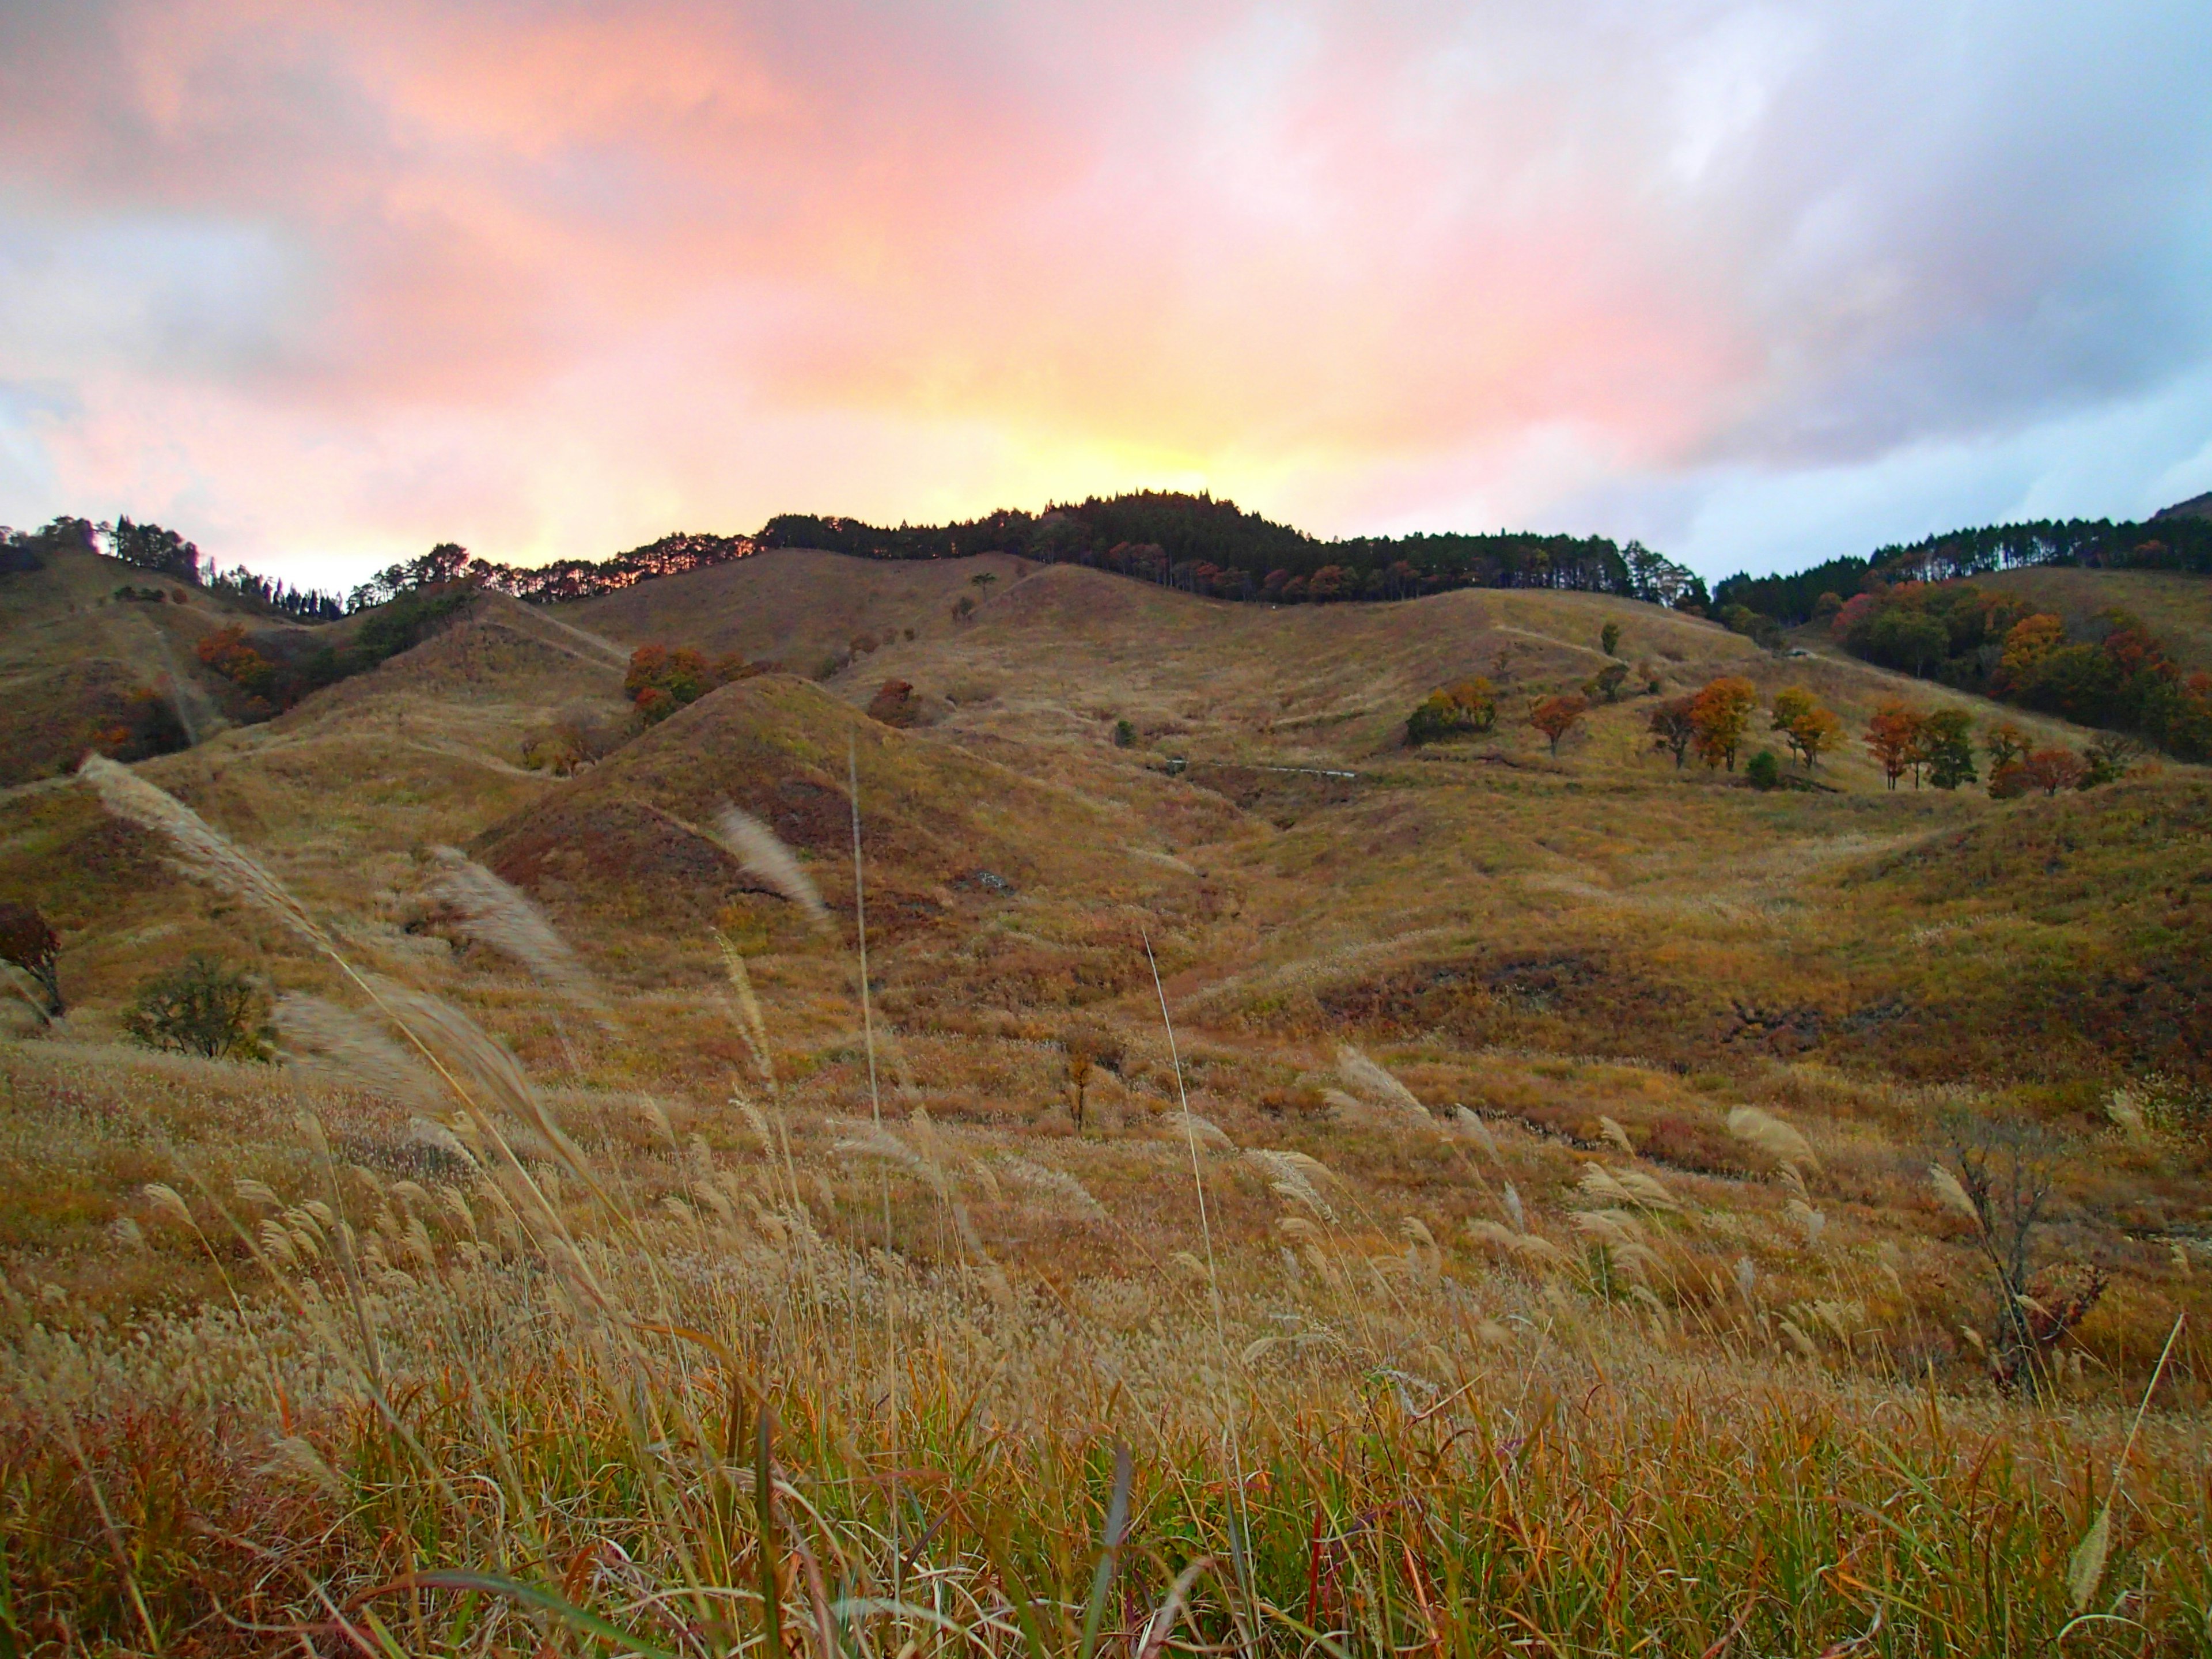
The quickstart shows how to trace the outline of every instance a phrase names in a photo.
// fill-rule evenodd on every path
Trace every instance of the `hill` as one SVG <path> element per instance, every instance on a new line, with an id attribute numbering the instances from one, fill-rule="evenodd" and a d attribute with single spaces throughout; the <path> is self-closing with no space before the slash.
<path id="1" fill-rule="evenodd" d="M 2042 567 L 1999 572 L 1978 579 L 1978 584 L 1998 592 L 2020 594 L 2038 610 L 2059 615 L 2072 635 L 2090 634 L 2100 617 L 2116 611 L 2142 618 L 2179 660 L 2192 670 L 2212 670 L 2212 580 L 2185 573 L 2100 570 L 2060 567 Z"/>
<path id="2" fill-rule="evenodd" d="M 54 922 L 66 1013 L 0 1036 L 7 1155 L 0 1163 L 0 1468 L 35 1501 L 3 1514 L 12 1618 L 138 1644 L 138 1614 L 210 1648 L 415 1596 L 414 1650 L 558 1646 L 562 1606 L 630 1628 L 767 1578 L 829 1646 L 935 1640 L 909 1606 L 923 1568 L 984 1608 L 1002 1648 L 1026 1615 L 1076 1628 L 1117 1480 L 1133 1516 L 1128 1632 L 1182 1595 L 1208 1641 L 1232 1644 L 1231 1612 L 1423 1646 L 1493 1615 L 1574 1648 L 1820 1651 L 1863 1636 L 1879 1609 L 1832 1568 L 1849 1558 L 1963 1651 L 2051 1640 L 2075 1613 L 2075 1548 L 2119 1467 L 2109 1591 L 2178 1652 L 2205 1601 L 2204 1357 L 2167 1333 L 2207 1317 L 2212 781 L 2180 763 L 2051 796 L 1889 786 L 1856 738 L 1877 706 L 1903 697 L 2078 748 L 2089 732 L 1857 660 L 1825 636 L 1775 650 L 1685 611 L 1594 592 L 1461 588 L 1393 604 L 1267 606 L 1003 553 L 899 562 L 781 548 L 558 605 L 480 592 L 376 665 L 133 768 L 252 858 L 307 920 L 224 864 L 66 777 L 0 791 L 0 894 Z M 1802 684 L 1843 718 L 1847 742 L 1775 790 L 1653 750 L 1650 709 L 1723 676 L 1752 682 L 1760 746 L 1774 693 Z M 279 1065 L 159 1054 L 126 1037 L 135 994 L 198 951 L 282 993 Z M 631 651 L 652 642 L 781 663 L 644 726 L 621 690 Z M 2039 1197 L 2014 1285 L 1928 1169 L 2002 1170 L 2011 1157 Z M 233 623 L 215 608 L 98 605 L 98 566 L 40 600 L 40 629 L 162 628 L 173 649 Z M 767 822 L 829 907 L 825 929 L 710 833 L 725 801 Z M 1494 726 L 1410 749 L 1405 716 L 1433 689 L 1479 674 L 1498 694 Z M 1553 751 L 1530 708 L 1629 665 Z M 763 1504 L 727 1473 L 743 1451 L 770 1471 Z"/>
<path id="3" fill-rule="evenodd" d="M 26 781 L 72 766 L 96 735 L 114 734 L 109 748 L 137 756 L 180 747 L 229 723 L 222 708 L 221 688 L 203 671 L 196 648 L 208 635 L 230 624 L 264 625 L 262 618 L 223 598 L 94 553 L 48 554 L 38 567 L 0 575 L 0 784 Z"/>

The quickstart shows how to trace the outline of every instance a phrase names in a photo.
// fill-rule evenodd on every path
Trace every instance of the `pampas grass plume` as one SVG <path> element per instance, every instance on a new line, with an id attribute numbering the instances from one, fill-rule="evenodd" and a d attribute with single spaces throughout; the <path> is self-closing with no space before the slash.
<path id="1" fill-rule="evenodd" d="M 833 924 L 817 889 L 791 851 L 766 823 L 734 805 L 726 804 L 715 817 L 716 840 L 736 858 L 744 871 L 801 910 L 818 932 L 829 933 Z"/>
<path id="2" fill-rule="evenodd" d="M 430 892 L 461 915 L 474 938 L 520 963 L 542 981 L 596 1012 L 605 1012 L 605 1000 L 580 961 L 533 903 L 514 887 L 453 848 L 441 846 L 430 849 L 442 872 Z"/>
<path id="3" fill-rule="evenodd" d="M 434 1108 L 442 1097 L 441 1086 L 416 1060 L 369 1021 L 340 1006 L 303 994 L 289 994 L 279 999 L 274 1014 L 287 1060 L 307 1069 L 325 1072 L 373 1092 L 406 1104 Z"/>
<path id="4" fill-rule="evenodd" d="M 1754 1106 L 1738 1106 L 1729 1114 L 1728 1127 L 1731 1133 L 1784 1164 L 1805 1164 L 1817 1170 L 1820 1167 L 1817 1155 L 1801 1132 L 1783 1120 Z"/>
<path id="5" fill-rule="evenodd" d="M 1336 1057 L 1338 1075 L 1350 1091 L 1375 1102 L 1403 1109 L 1427 1121 L 1431 1116 L 1427 1108 L 1394 1075 L 1355 1047 L 1348 1044 L 1340 1047 Z"/>
<path id="6" fill-rule="evenodd" d="M 177 853 L 176 861 L 185 873 L 229 892 L 233 896 L 264 910 L 294 929 L 319 950 L 335 954 L 331 939 L 283 884 L 185 805 L 123 766 L 94 754 L 81 765 L 77 775 L 94 787 L 107 811 L 166 838 Z"/>

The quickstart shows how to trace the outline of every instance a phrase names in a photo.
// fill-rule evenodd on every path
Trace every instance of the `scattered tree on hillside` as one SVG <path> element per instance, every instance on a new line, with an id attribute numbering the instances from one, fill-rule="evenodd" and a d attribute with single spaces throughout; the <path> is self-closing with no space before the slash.
<path id="1" fill-rule="evenodd" d="M 884 724 L 902 728 L 912 726 L 920 716 L 921 708 L 911 684 L 896 678 L 884 681 L 866 709 L 869 716 Z"/>
<path id="2" fill-rule="evenodd" d="M 765 672 L 764 665 L 748 663 L 738 653 L 730 653 L 710 664 L 702 653 L 690 648 L 647 644 L 634 651 L 623 687 L 647 724 L 655 724 L 720 686 Z"/>
<path id="3" fill-rule="evenodd" d="M 1840 718 L 1818 702 L 1808 689 L 1794 685 L 1777 693 L 1773 702 L 1771 730 L 1782 732 L 1790 749 L 1808 771 L 1814 769 L 1819 755 L 1832 748 L 1843 732 Z"/>
<path id="4" fill-rule="evenodd" d="M 1923 721 L 1918 748 L 1927 768 L 1928 781 L 1937 789 L 1952 790 L 1978 780 L 1973 758 L 1972 717 L 1963 709 L 1947 708 L 1930 713 Z"/>
<path id="5" fill-rule="evenodd" d="M 1678 770 L 1684 766 L 1686 752 L 1695 740 L 1697 730 L 1693 696 L 1685 696 L 1666 700 L 1651 709 L 1646 716 L 1655 750 L 1673 754 Z"/>
<path id="6" fill-rule="evenodd" d="M 1746 779 L 1754 788 L 1763 792 L 1772 791 L 1783 783 L 1783 775 L 1778 759 L 1770 749 L 1762 748 L 1751 757 L 1746 766 Z"/>
<path id="7" fill-rule="evenodd" d="M 1999 721 L 1990 726 L 1984 734 L 1983 744 L 1993 777 L 2024 759 L 2033 745 L 2029 735 L 2012 721 Z"/>
<path id="8" fill-rule="evenodd" d="M 1869 720 L 1863 738 L 1869 752 L 1881 768 L 1888 787 L 1893 791 L 1899 780 L 1909 769 L 1914 772 L 1916 789 L 1919 781 L 1919 769 L 1925 762 L 1920 747 L 1925 713 L 1916 706 L 1893 698 L 1881 703 Z"/>
<path id="9" fill-rule="evenodd" d="M 1545 697 L 1538 701 L 1531 710 L 1530 721 L 1548 740 L 1551 755 L 1557 757 L 1560 742 L 1581 719 L 1589 707 L 1586 700 L 1579 695 L 1568 694 Z"/>
<path id="10" fill-rule="evenodd" d="M 213 956 L 195 952 L 176 967 L 149 977 L 139 985 L 125 1018 L 125 1030 L 147 1046 L 210 1058 L 267 1061 L 273 1057 L 275 1035 L 267 994 L 247 972 Z"/>
<path id="11" fill-rule="evenodd" d="M 126 514 L 106 530 L 110 554 L 122 562 L 197 586 L 200 580 L 200 550 L 175 532 L 150 523 L 135 524 Z"/>
<path id="12" fill-rule="evenodd" d="M 2001 1388 L 2039 1387 L 2039 1364 L 2094 1306 L 2104 1287 L 2104 1276 L 2094 1269 L 2059 1263 L 2038 1272 L 2033 1260 L 2066 1148 L 2054 1133 L 2032 1119 L 1953 1115 L 1943 1121 L 1944 1152 L 1929 1171 L 1939 1201 L 1972 1228 L 1973 1240 L 1990 1273 L 1996 1300 L 1996 1339 L 1986 1346 L 1991 1369 Z"/>
<path id="13" fill-rule="evenodd" d="M 32 905 L 14 902 L 0 902 L 0 962 L 10 963 L 24 973 L 43 995 L 43 1012 L 52 1017 L 64 1012 L 58 976 L 58 937 L 41 913 Z"/>
<path id="14" fill-rule="evenodd" d="M 975 600 L 971 596 L 962 595 L 955 601 L 951 609 L 951 618 L 957 623 L 964 623 L 972 617 L 976 608 Z"/>
<path id="15" fill-rule="evenodd" d="M 279 667 L 247 642 L 246 631 L 242 624 L 234 623 L 201 637 L 195 648 L 198 661 L 254 696 L 273 701 Z"/>
<path id="16" fill-rule="evenodd" d="M 1626 664 L 1616 661 L 1607 665 L 1584 685 L 1585 696 L 1595 698 L 1600 696 L 1608 704 L 1617 702 L 1622 687 L 1629 676 L 1629 669 Z"/>
<path id="17" fill-rule="evenodd" d="M 548 771 L 557 776 L 568 776 L 604 757 L 620 744 L 628 732 L 594 706 L 578 703 L 562 711 L 549 726 L 533 732 L 524 739 L 520 763 L 529 769 Z"/>
<path id="18" fill-rule="evenodd" d="M 1694 746 L 1709 769 L 1724 766 L 1731 772 L 1757 701 L 1757 690 L 1749 680 L 1730 675 L 1711 681 L 1694 696 L 1691 707 Z"/>
<path id="19" fill-rule="evenodd" d="M 993 572 L 982 571 L 973 574 L 969 580 L 981 593 L 987 596 L 989 586 L 995 583 L 997 577 Z"/>
<path id="20" fill-rule="evenodd" d="M 2100 733 L 2087 746 L 2083 754 L 2088 770 L 2082 787 L 2088 787 L 2123 780 L 2137 766 L 2146 751 L 2143 744 L 2124 733 L 2107 732 Z"/>
<path id="21" fill-rule="evenodd" d="M 1407 718 L 1407 743 L 1417 745 L 1461 733 L 1488 732 L 1495 725 L 1497 696 L 1490 680 L 1478 677 L 1434 691 Z"/>
<path id="22" fill-rule="evenodd" d="M 2028 786 L 2042 789 L 2047 797 L 2054 797 L 2060 790 L 2081 787 L 2089 773 L 2089 766 L 2077 752 L 2062 747 L 2053 747 L 2032 752 L 2021 765 Z"/>
<path id="23" fill-rule="evenodd" d="M 1600 640 L 1602 651 L 1608 656 L 1617 656 L 1622 629 L 1618 621 L 1607 621 L 1601 629 Z"/>

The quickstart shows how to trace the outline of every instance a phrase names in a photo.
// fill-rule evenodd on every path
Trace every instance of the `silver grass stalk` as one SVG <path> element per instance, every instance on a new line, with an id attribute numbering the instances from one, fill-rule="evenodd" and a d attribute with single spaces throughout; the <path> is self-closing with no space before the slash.
<path id="1" fill-rule="evenodd" d="M 1319 1162 L 1274 1149 L 1247 1148 L 1245 1156 L 1262 1167 L 1270 1175 L 1270 1188 L 1277 1195 L 1303 1206 L 1333 1225 L 1339 1222 L 1337 1214 L 1310 1178 L 1307 1166 L 1320 1170 Z"/>
<path id="2" fill-rule="evenodd" d="M 776 1091 L 776 1080 L 768 1044 L 768 1034 L 762 1010 L 754 991 L 744 957 L 718 929 L 714 934 L 723 959 L 726 975 L 735 994 L 742 1020 L 739 1029 L 763 1084 L 773 1096 Z"/>
<path id="3" fill-rule="evenodd" d="M 725 805 L 714 817 L 715 840 L 737 860 L 746 872 L 799 908 L 819 932 L 827 933 L 833 928 L 829 914 L 814 884 L 789 849 L 766 823 L 732 805 Z"/>
<path id="4" fill-rule="evenodd" d="M 1427 1108 L 1397 1078 L 1357 1048 L 1347 1044 L 1340 1048 L 1336 1056 L 1338 1074 L 1349 1090 L 1369 1099 L 1409 1111 L 1426 1121 L 1431 1118 Z"/>
<path id="5" fill-rule="evenodd" d="M 1503 1169 L 1503 1161 L 1497 1143 L 1490 1130 L 1480 1116 L 1461 1105 L 1455 1109 L 1454 1120 L 1457 1127 L 1471 1137 L 1496 1165 Z"/>
<path id="6" fill-rule="evenodd" d="M 77 775 L 95 789 L 107 811 L 166 838 L 176 851 L 176 865 L 187 875 L 218 887 L 285 923 L 319 951 L 337 956 L 331 940 L 283 884 L 182 803 L 118 763 L 96 755 L 87 757 Z"/>
<path id="7" fill-rule="evenodd" d="M 1731 1133 L 1784 1164 L 1803 1164 L 1819 1170 L 1820 1162 L 1809 1143 L 1800 1131 L 1783 1120 L 1754 1106 L 1738 1106 L 1729 1114 L 1728 1127 Z"/>
<path id="8" fill-rule="evenodd" d="M 539 1136 L 564 1165 L 596 1195 L 605 1199 L 596 1178 L 579 1151 L 559 1127 L 512 1054 L 490 1038 L 474 1021 L 444 1000 L 374 977 L 371 984 L 380 1005 L 389 1009 L 415 1038 L 434 1052 L 449 1072 L 458 1072 L 476 1086 L 476 1095 L 462 1090 L 463 1103 L 471 1113 L 481 1114 L 486 1103 L 502 1108 Z M 543 1204 L 549 1219 L 558 1221 L 550 1203 Z M 488 1117 L 478 1127 L 490 1127 Z"/>
<path id="9" fill-rule="evenodd" d="M 303 994 L 287 994 L 277 1001 L 275 1016 L 286 1060 L 307 1069 L 325 1072 L 402 1103 L 435 1109 L 443 1095 L 436 1081 L 416 1059 L 370 1022 L 337 1005 Z"/>
<path id="10" fill-rule="evenodd" d="M 1073 1175 L 1016 1157 L 1008 1156 L 997 1160 L 994 1166 L 995 1173 L 1020 1186 L 1057 1198 L 1090 1221 L 1107 1220 L 1107 1211 Z"/>
<path id="11" fill-rule="evenodd" d="M 430 849 L 442 869 L 432 895 L 450 905 L 465 918 L 472 934 L 491 948 L 522 964 L 540 980 L 595 1011 L 604 1012 L 606 1006 L 599 988 L 570 945 L 558 935 L 535 904 L 514 887 L 453 848 L 441 846 Z"/>
<path id="12" fill-rule="evenodd" d="M 1194 1143 L 1200 1141 L 1223 1148 L 1231 1148 L 1233 1145 L 1228 1134 L 1217 1125 L 1202 1115 L 1184 1109 L 1163 1115 L 1158 1121 L 1192 1139 Z"/>

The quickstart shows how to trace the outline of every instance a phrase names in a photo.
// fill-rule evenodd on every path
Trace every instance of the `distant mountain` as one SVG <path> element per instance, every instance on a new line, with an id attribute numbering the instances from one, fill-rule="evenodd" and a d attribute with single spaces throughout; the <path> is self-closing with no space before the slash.
<path id="1" fill-rule="evenodd" d="M 2208 492 L 2160 510 L 2154 515 L 2154 521 L 2178 519 L 2197 519 L 2212 520 L 2212 492 Z"/>

